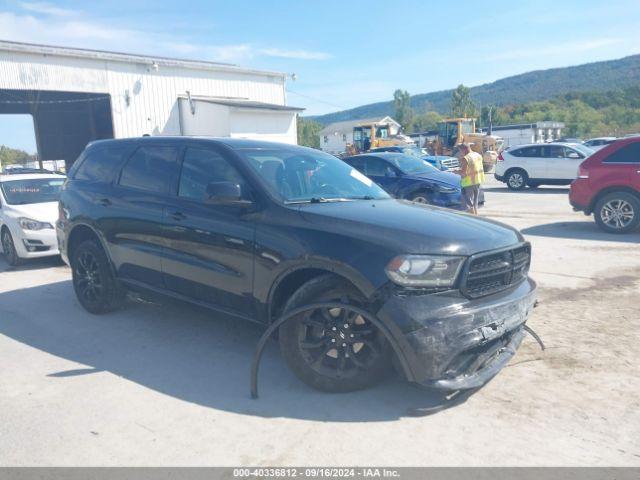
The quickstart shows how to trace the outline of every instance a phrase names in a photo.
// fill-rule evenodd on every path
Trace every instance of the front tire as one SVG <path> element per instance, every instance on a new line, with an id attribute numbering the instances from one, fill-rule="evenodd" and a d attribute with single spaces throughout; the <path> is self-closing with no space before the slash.
<path id="1" fill-rule="evenodd" d="M 307 312 L 284 323 L 279 330 L 279 341 L 282 354 L 288 366 L 298 378 L 308 385 L 319 390 L 335 393 L 348 392 L 366 388 L 380 381 L 389 370 L 391 364 L 388 343 L 381 332 L 367 320 L 358 315 L 343 309 L 320 309 Z M 320 302 L 336 302 L 353 304 L 361 308 L 365 302 L 363 297 L 352 285 L 343 279 L 334 275 L 329 274 L 312 279 L 297 290 L 290 298 L 285 307 L 285 312 L 308 304 Z"/>
<path id="2" fill-rule="evenodd" d="M 598 226 L 603 230 L 610 233 L 627 233 L 635 229 L 640 223 L 640 199 L 634 195 L 626 192 L 613 192 L 605 195 L 597 201 L 594 213 L 595 220 Z"/>
<path id="3" fill-rule="evenodd" d="M 114 275 L 108 258 L 101 245 L 93 240 L 87 240 L 78 245 L 73 251 L 71 262 L 73 284 L 76 295 L 81 305 L 89 312 L 95 314 L 102 314 L 115 310 L 120 307 L 124 299 L 124 291 Z"/>
<path id="4" fill-rule="evenodd" d="M 431 204 L 426 193 L 424 192 L 416 192 L 410 196 L 410 201 L 417 203 L 428 205 Z"/>
<path id="5" fill-rule="evenodd" d="M 513 169 L 508 172 L 505 179 L 507 185 L 510 190 L 519 191 L 523 190 L 527 185 L 528 179 L 528 175 L 524 170 L 520 169 Z"/>
<path id="6" fill-rule="evenodd" d="M 18 255 L 13 239 L 9 230 L 5 228 L 2 233 L 1 238 L 3 250 L 7 263 L 11 266 L 17 266 L 22 263 L 22 259 Z"/>

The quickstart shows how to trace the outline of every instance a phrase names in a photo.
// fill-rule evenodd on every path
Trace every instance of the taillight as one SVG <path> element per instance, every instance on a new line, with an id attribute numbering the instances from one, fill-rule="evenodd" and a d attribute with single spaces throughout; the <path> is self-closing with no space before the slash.
<path id="1" fill-rule="evenodd" d="M 580 166 L 578 170 L 578 178 L 584 179 L 588 179 L 589 177 L 589 173 L 587 169 L 585 167 L 581 166 Z"/>
<path id="2" fill-rule="evenodd" d="M 504 159 L 502 153 L 501 151 L 497 158 L 497 161 L 500 162 L 504 161 Z"/>

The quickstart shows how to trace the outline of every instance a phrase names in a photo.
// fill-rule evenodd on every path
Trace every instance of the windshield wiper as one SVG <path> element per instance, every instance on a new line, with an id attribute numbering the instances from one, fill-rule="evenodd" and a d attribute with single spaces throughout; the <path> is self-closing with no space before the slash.
<path id="1" fill-rule="evenodd" d="M 287 201 L 284 203 L 289 204 L 312 203 L 320 203 L 339 202 L 348 201 L 352 198 L 338 197 L 329 198 L 321 197 L 312 197 L 308 199 L 293 200 Z"/>

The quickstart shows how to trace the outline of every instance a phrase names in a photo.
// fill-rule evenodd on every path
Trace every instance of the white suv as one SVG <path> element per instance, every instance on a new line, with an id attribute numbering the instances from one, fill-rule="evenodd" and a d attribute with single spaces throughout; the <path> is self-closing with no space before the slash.
<path id="1" fill-rule="evenodd" d="M 59 254 L 58 246 L 54 226 L 58 216 L 58 199 L 66 177 L 62 175 L 45 173 L 35 174 L 14 174 L 0 175 L 0 245 L 7 261 L 11 265 L 18 265 L 23 259 L 55 255 Z"/>
<path id="2" fill-rule="evenodd" d="M 495 169 L 495 178 L 507 184 L 508 188 L 515 190 L 522 190 L 527 186 L 535 188 L 542 184 L 551 185 L 567 185 L 577 178 L 579 165 L 589 156 L 593 153 L 593 150 L 581 144 L 557 143 L 535 144 L 521 145 L 505 150 L 498 156 Z"/>

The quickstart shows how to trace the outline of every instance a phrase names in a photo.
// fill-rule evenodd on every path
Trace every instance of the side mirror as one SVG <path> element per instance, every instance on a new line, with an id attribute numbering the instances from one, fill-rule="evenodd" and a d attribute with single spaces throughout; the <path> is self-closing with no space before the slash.
<path id="1" fill-rule="evenodd" d="M 579 159 L 584 158 L 581 155 L 575 152 L 572 152 L 568 154 L 567 158 L 574 159 Z"/>
<path id="2" fill-rule="evenodd" d="M 396 177 L 397 175 L 395 171 L 390 168 L 387 168 L 385 171 L 385 177 Z"/>
<path id="3" fill-rule="evenodd" d="M 242 192 L 241 187 L 239 184 L 231 182 L 212 182 L 207 185 L 205 198 L 205 202 L 209 204 L 228 205 L 248 205 L 252 202 L 242 199 Z"/>

